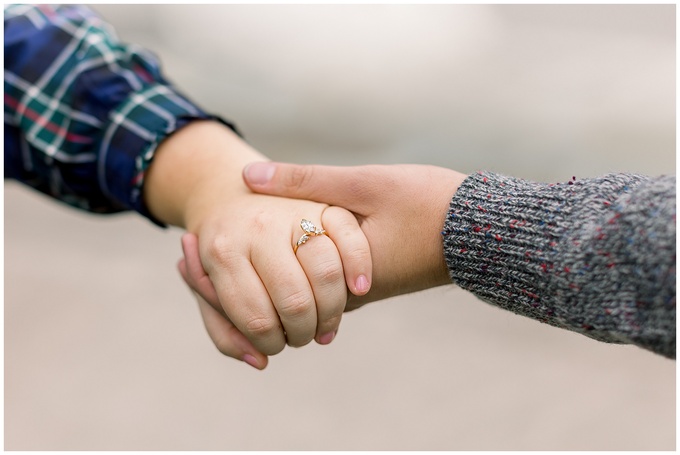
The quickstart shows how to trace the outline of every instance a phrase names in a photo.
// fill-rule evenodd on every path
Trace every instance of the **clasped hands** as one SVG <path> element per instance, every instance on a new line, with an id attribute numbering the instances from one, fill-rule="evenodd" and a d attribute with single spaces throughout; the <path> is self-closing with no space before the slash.
<path id="1" fill-rule="evenodd" d="M 178 264 L 180 273 L 195 295 L 209 336 L 222 353 L 263 370 L 269 358 L 288 345 L 298 347 L 313 341 L 326 345 L 335 338 L 343 313 L 369 302 L 449 283 L 440 233 L 451 197 L 466 176 L 447 169 L 414 165 L 339 167 L 271 163 L 225 127 L 214 122 L 193 122 L 162 143 L 147 174 L 144 196 L 151 213 L 162 221 L 187 229 L 182 239 L 184 257 Z M 327 235 L 314 236 L 294 252 L 293 247 L 304 233 L 299 224 L 305 218 L 327 231 Z"/>

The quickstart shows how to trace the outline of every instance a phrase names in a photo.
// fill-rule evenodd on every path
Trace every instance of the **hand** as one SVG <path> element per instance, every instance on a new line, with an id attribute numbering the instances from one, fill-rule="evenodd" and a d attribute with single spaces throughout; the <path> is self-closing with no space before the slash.
<path id="1" fill-rule="evenodd" d="M 253 163 L 244 170 L 243 179 L 253 191 L 266 194 L 305 199 L 342 206 L 352 212 L 357 218 L 370 245 L 373 267 L 373 277 L 370 292 L 364 295 L 350 295 L 345 309 L 349 311 L 369 302 L 450 283 L 448 272 L 444 259 L 441 233 L 450 200 L 466 176 L 451 170 L 431 166 L 409 165 L 348 167 L 306 166 L 278 163 Z M 210 301 L 210 282 L 204 279 L 201 287 L 193 287 Z M 200 280 L 200 271 L 195 277 Z"/>
<path id="2" fill-rule="evenodd" d="M 161 144 L 148 174 L 144 194 L 152 214 L 161 220 L 187 228 L 189 232 L 198 234 L 198 243 L 190 236 L 183 238 L 183 248 L 199 252 L 178 266 L 192 288 L 206 281 L 205 275 L 196 281 L 191 278 L 196 270 L 206 271 L 215 291 L 198 299 L 208 333 L 222 352 L 259 368 L 266 366 L 266 356 L 280 352 L 285 345 L 302 346 L 315 339 L 320 343 L 329 343 L 337 330 L 345 304 L 347 288 L 358 294 L 367 292 L 371 277 L 370 250 L 355 218 L 345 210 L 319 203 L 254 194 L 247 189 L 240 178 L 246 160 L 263 158 L 223 126 L 210 122 L 197 122 L 182 129 Z M 298 224 L 303 217 L 328 231 L 329 236 L 314 236 L 294 254 L 293 245 L 303 233 Z"/>
<path id="3" fill-rule="evenodd" d="M 370 245 L 373 264 L 373 283 L 369 294 L 349 297 L 348 310 L 369 302 L 450 283 L 448 272 L 444 258 L 441 232 L 451 199 L 466 176 L 446 168 L 418 165 L 367 166 L 354 167 L 304 166 L 280 163 L 253 163 L 246 168 L 243 175 L 245 181 L 252 191 L 264 194 L 305 199 L 344 207 L 356 216 Z"/>

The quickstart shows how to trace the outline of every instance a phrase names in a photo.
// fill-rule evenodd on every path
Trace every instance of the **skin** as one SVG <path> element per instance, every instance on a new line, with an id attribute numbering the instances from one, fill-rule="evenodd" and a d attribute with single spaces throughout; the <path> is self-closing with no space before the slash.
<path id="1" fill-rule="evenodd" d="M 451 283 L 444 258 L 441 232 L 450 201 L 466 175 L 447 169 L 432 166 L 412 165 L 337 167 L 264 162 L 251 164 L 244 170 L 243 179 L 252 191 L 262 194 L 310 200 L 343 207 L 352 212 L 369 242 L 373 264 L 373 281 L 369 292 L 362 295 L 349 295 L 346 310 L 353 310 L 369 302 Z M 212 302 L 210 282 L 197 266 L 184 276 L 190 287 L 207 302 Z M 189 246 L 184 250 L 186 262 L 197 262 L 197 251 Z M 336 232 L 337 237 L 351 233 Z"/>
<path id="2" fill-rule="evenodd" d="M 355 218 L 347 210 L 321 203 L 255 194 L 244 184 L 241 175 L 247 163 L 266 159 L 225 126 L 214 121 L 196 121 L 176 132 L 160 144 L 145 178 L 144 197 L 150 212 L 161 221 L 188 230 L 182 242 L 184 250 L 193 252 L 178 267 L 193 289 L 203 289 L 208 282 L 211 290 L 208 294 L 200 292 L 197 298 L 207 331 L 220 352 L 261 369 L 267 365 L 267 356 L 280 352 L 287 345 L 301 347 L 314 339 L 321 344 L 328 344 L 335 336 L 346 304 L 348 291 L 361 295 L 368 291 L 372 278 L 370 248 Z M 340 239 L 327 236 L 313 237 L 294 254 L 293 245 L 303 233 L 299 223 L 304 217 L 331 233 L 343 233 Z"/>

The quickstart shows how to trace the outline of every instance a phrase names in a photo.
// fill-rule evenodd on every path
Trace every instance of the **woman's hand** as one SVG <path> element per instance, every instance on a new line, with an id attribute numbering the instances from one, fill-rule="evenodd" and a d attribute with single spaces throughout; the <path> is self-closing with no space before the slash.
<path id="1" fill-rule="evenodd" d="M 364 295 L 350 295 L 346 310 L 350 310 L 372 301 L 450 283 L 444 258 L 441 232 L 451 198 L 466 176 L 451 170 L 431 166 L 409 165 L 346 167 L 306 166 L 278 163 L 253 163 L 244 170 L 243 179 L 253 191 L 265 194 L 306 199 L 344 207 L 355 215 L 370 245 L 373 267 L 373 277 L 370 292 Z M 191 287 L 210 301 L 210 282 L 204 279 L 199 286 Z M 194 284 L 200 280 L 201 272 L 196 270 Z"/>
<path id="2" fill-rule="evenodd" d="M 145 184 L 145 197 L 152 214 L 163 221 L 183 227 L 199 237 L 184 236 L 183 248 L 198 254 L 186 254 L 186 261 L 180 264 L 180 270 L 192 287 L 199 288 L 207 276 L 215 289 L 198 299 L 208 333 L 222 352 L 262 369 L 266 364 L 266 356 L 280 352 L 285 345 L 302 346 L 314 339 L 323 344 L 330 342 L 337 330 L 346 301 L 347 288 L 358 295 L 367 292 L 371 277 L 370 249 L 355 218 L 345 210 L 320 203 L 254 194 L 247 189 L 240 178 L 246 160 L 264 159 L 224 126 L 211 122 L 195 122 L 176 133 L 159 146 Z M 294 253 L 293 246 L 303 233 L 299 223 L 304 217 L 329 233 L 312 237 Z M 200 269 L 202 274 L 197 280 L 192 279 Z"/>

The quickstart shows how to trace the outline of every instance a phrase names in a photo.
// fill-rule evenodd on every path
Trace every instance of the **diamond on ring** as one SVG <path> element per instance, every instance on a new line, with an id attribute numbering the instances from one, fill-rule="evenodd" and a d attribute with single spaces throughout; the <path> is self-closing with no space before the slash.
<path id="1" fill-rule="evenodd" d="M 317 228 L 311 221 L 302 218 L 300 225 L 305 234 L 302 235 L 293 248 L 295 254 L 299 246 L 307 242 L 310 238 L 310 237 L 322 235 L 327 235 L 326 230 Z"/>
<path id="2" fill-rule="evenodd" d="M 315 225 L 310 221 L 305 219 L 303 219 L 300 224 L 301 228 L 309 235 L 316 236 L 325 234 L 325 230 L 319 229 L 317 229 Z"/>

